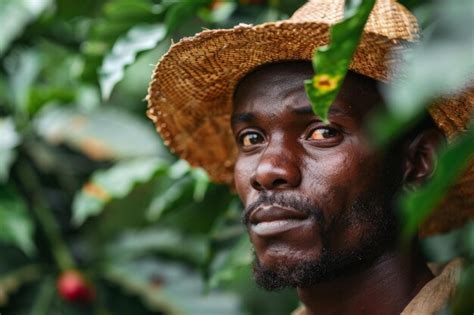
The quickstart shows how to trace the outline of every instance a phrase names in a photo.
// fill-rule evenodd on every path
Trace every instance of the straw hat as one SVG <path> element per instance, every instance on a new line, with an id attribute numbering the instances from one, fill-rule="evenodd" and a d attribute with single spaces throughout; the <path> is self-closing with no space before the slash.
<path id="1" fill-rule="evenodd" d="M 185 38 L 173 45 L 156 66 L 149 88 L 147 116 L 154 122 L 166 145 L 175 153 L 195 166 L 203 167 L 215 182 L 233 184 L 233 168 L 237 152 L 230 126 L 233 92 L 240 79 L 257 67 L 269 63 L 292 60 L 310 60 L 315 47 L 328 44 L 330 26 L 343 19 L 344 0 L 311 0 L 294 13 L 291 19 L 254 26 L 241 24 L 232 29 L 206 30 L 190 38 Z M 378 0 L 366 24 L 362 38 L 351 64 L 351 70 L 381 81 L 387 82 L 393 79 L 399 54 L 408 49 L 409 43 L 418 40 L 418 27 L 415 17 L 404 7 L 392 0 Z M 469 168 L 440 208 L 423 226 L 422 234 L 426 235 L 446 231 L 465 222 L 474 216 L 474 162 Z M 474 104 L 474 90 L 471 89 L 458 98 L 445 101 L 443 105 L 431 108 L 430 113 L 436 122 L 449 138 L 466 129 L 473 112 Z"/>

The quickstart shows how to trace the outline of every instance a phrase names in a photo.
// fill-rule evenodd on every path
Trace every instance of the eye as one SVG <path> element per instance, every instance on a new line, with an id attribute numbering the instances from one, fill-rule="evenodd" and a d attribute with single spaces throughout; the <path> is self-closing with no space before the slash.
<path id="1" fill-rule="evenodd" d="M 255 132 L 246 132 L 239 137 L 239 142 L 242 147 L 248 147 L 254 145 L 261 144 L 264 140 L 264 139 L 259 133 Z"/>
<path id="2" fill-rule="evenodd" d="M 340 132 L 337 130 L 333 128 L 327 127 L 319 127 L 317 128 L 312 130 L 307 138 L 307 140 L 315 140 L 313 141 L 325 140 L 333 138 L 340 136 Z"/>

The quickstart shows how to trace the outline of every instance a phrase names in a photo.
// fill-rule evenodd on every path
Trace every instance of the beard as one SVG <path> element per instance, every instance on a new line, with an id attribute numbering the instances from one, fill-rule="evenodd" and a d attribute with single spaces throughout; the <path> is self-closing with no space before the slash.
<path id="1" fill-rule="evenodd" d="M 280 264 L 272 269 L 261 264 L 256 254 L 253 266 L 254 278 L 259 286 L 270 291 L 280 290 L 289 287 L 308 288 L 324 282 L 354 274 L 369 267 L 379 257 L 395 247 L 398 233 L 396 218 L 392 210 L 392 201 L 396 191 L 391 184 L 384 193 L 374 191 L 359 198 L 351 205 L 345 223 L 347 227 L 363 224 L 371 226 L 371 233 L 366 233 L 360 238 L 357 246 L 349 250 L 332 250 L 329 238 L 326 233 L 321 233 L 322 250 L 318 258 L 305 260 L 303 258 L 294 264 Z M 297 209 L 303 209 L 311 214 L 320 226 L 324 223 L 323 211 L 315 206 L 311 206 L 310 201 L 304 198 L 296 198 L 291 196 L 279 195 L 268 196 L 263 195 L 257 202 L 246 209 L 243 218 L 244 224 L 248 225 L 248 214 L 252 208 L 264 203 L 270 204 L 274 203 L 281 204 Z"/>

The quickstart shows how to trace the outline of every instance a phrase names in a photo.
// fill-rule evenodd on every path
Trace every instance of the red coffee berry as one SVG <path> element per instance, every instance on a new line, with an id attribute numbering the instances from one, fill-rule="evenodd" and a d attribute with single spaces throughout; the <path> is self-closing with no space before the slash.
<path id="1" fill-rule="evenodd" d="M 73 302 L 78 302 L 87 303 L 91 302 L 95 299 L 96 295 L 94 287 L 89 283 L 85 279 L 81 273 L 75 270 L 68 270 L 61 274 L 57 280 L 57 288 L 60 296 L 65 300 Z"/>

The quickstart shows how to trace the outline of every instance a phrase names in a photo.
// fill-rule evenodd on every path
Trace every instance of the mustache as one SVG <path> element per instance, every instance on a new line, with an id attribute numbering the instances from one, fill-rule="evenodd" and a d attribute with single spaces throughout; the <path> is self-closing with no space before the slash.
<path id="1" fill-rule="evenodd" d="M 315 218 L 317 222 L 321 224 L 324 220 L 324 214 L 323 210 L 310 199 L 304 196 L 297 196 L 293 193 L 281 192 L 270 194 L 263 192 L 258 196 L 257 200 L 247 206 L 242 213 L 241 220 L 243 224 L 247 226 L 250 221 L 250 216 L 253 211 L 258 208 L 262 206 L 279 206 L 285 208 L 291 208 L 306 214 Z"/>

